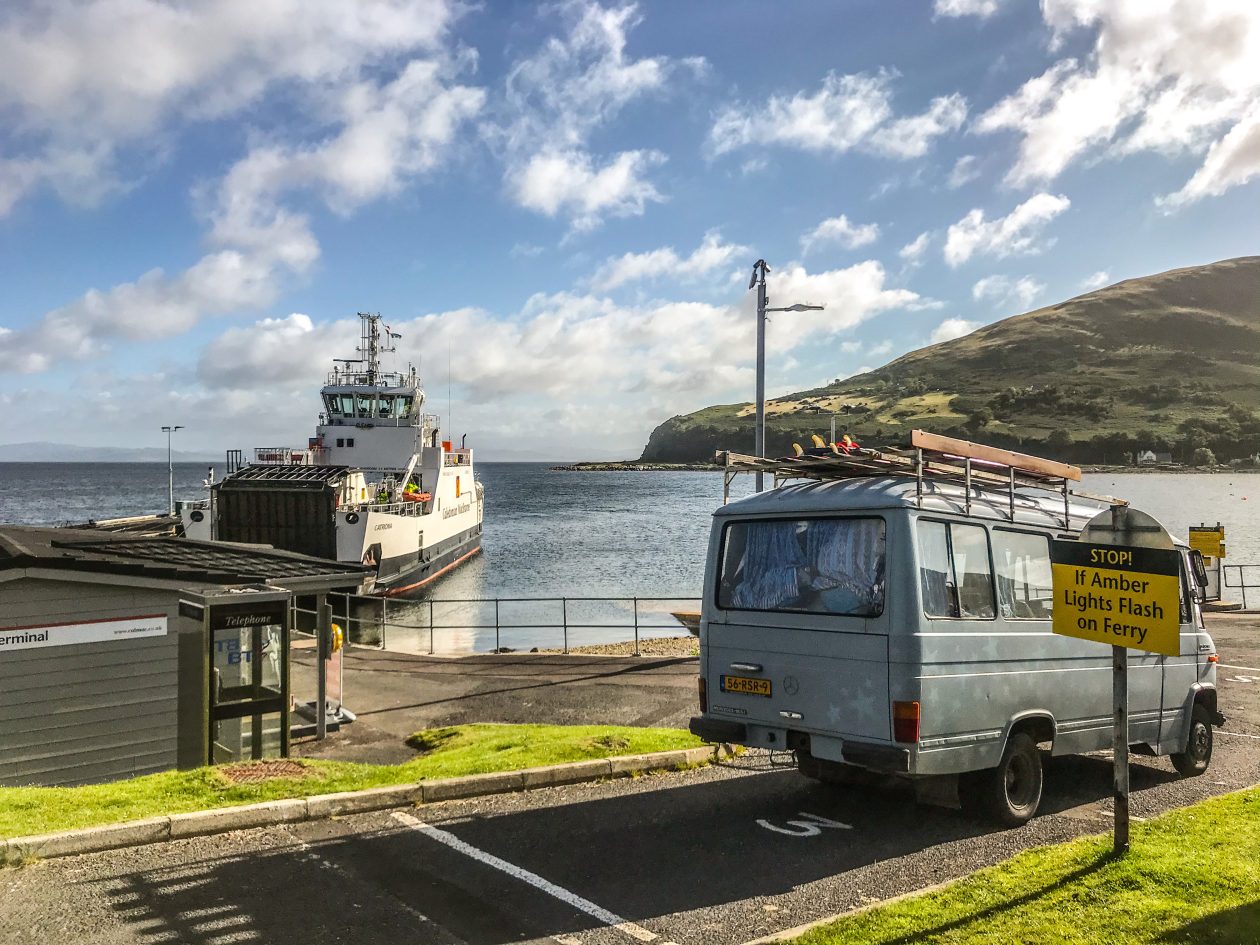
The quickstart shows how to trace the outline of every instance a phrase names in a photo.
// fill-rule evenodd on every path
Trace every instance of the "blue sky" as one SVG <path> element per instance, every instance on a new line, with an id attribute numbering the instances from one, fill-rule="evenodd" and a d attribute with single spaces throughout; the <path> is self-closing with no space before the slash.
<path id="1" fill-rule="evenodd" d="M 43 0 L 0 13 L 0 442 L 160 445 L 160 425 L 180 422 L 184 449 L 203 451 L 305 440 L 318 414 L 317 389 L 332 357 L 351 354 L 359 310 L 380 311 L 402 336 L 397 360 L 419 362 L 433 410 L 445 413 L 449 351 L 453 427 L 490 459 L 635 456 L 657 421 L 709 404 L 751 397 L 753 324 L 746 280 L 756 258 L 769 261 L 771 304 L 825 303 L 824 313 L 777 316 L 770 327 L 769 390 L 783 393 L 851 374 L 933 341 L 1124 278 L 1256 252 L 1260 198 L 1260 8 L 1242 0 L 933 0 L 896 2 L 456 3 L 445 0 L 207 0 L 201 4 Z"/>

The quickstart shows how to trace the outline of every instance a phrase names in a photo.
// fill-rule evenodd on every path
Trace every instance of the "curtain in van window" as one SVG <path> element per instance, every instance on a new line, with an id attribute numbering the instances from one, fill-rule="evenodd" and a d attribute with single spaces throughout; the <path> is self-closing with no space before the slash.
<path id="1" fill-rule="evenodd" d="M 815 608 L 830 613 L 851 614 L 876 614 L 883 611 L 883 599 L 885 556 L 884 543 L 884 523 L 882 519 L 833 519 L 811 521 L 806 528 L 807 555 L 814 569 L 808 586 L 818 596 L 821 607 Z"/>
<path id="2" fill-rule="evenodd" d="M 719 606 L 758 610 L 791 610 L 861 616 L 878 615 L 883 609 L 885 556 L 883 519 L 819 519 L 735 523 L 726 529 L 719 597 Z"/>
<path id="3" fill-rule="evenodd" d="M 727 580 L 734 578 L 731 606 L 747 609 L 777 609 L 798 596 L 797 571 L 806 565 L 804 551 L 796 538 L 797 521 L 740 523 L 729 528 L 727 542 L 733 544 L 737 531 L 744 544 L 743 559 L 735 563 L 735 573 L 726 575 Z"/>

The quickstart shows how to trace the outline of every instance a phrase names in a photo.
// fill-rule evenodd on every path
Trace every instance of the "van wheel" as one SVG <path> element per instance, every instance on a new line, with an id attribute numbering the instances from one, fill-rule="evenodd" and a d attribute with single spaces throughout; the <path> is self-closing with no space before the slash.
<path id="1" fill-rule="evenodd" d="M 1185 752 L 1172 753 L 1170 757 L 1175 769 L 1184 777 L 1192 777 L 1202 775 L 1209 767 L 1213 749 L 1213 735 L 1210 712 L 1200 702 L 1193 706 L 1189 733 Z"/>
<path id="2" fill-rule="evenodd" d="M 999 765 L 995 768 L 973 772 L 965 776 L 960 786 L 961 795 L 960 799 L 965 807 L 1005 826 L 1013 827 L 1022 825 L 1033 817 L 1039 806 L 1043 785 L 1043 774 L 1040 754 L 1034 741 L 1029 735 L 1019 732 L 1009 738 Z"/>

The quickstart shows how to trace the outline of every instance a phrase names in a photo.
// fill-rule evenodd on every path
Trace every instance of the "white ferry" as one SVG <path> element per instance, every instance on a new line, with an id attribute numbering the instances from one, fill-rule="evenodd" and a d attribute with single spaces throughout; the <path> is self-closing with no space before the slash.
<path id="1" fill-rule="evenodd" d="M 484 503 L 482 485 L 475 481 L 473 450 L 440 439 L 438 416 L 422 413 L 425 396 L 414 366 L 405 373 L 381 371 L 380 354 L 394 351 L 395 334 L 381 324 L 379 314 L 359 313 L 362 334 L 357 359 L 338 359 L 321 392 L 323 408 L 315 434 L 303 448 L 273 447 L 255 448 L 253 461 L 245 464 L 241 450 L 229 450 L 225 479 L 211 485 L 208 500 L 180 503 L 179 512 L 183 533 L 192 538 L 259 544 L 374 567 L 377 573 L 360 591 L 390 596 L 410 593 L 480 551 Z"/>

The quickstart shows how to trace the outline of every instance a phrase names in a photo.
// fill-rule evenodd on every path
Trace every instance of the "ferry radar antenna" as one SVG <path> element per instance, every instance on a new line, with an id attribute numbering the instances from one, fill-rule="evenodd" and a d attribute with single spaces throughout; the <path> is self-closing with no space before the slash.
<path id="1" fill-rule="evenodd" d="M 370 386 L 375 386 L 380 370 L 380 353 L 395 353 L 394 339 L 402 337 L 386 328 L 384 342 L 381 338 L 380 323 L 380 313 L 366 313 L 357 313 L 361 320 L 361 341 L 357 350 L 362 356 L 360 362 L 366 364 L 366 383 Z"/>

